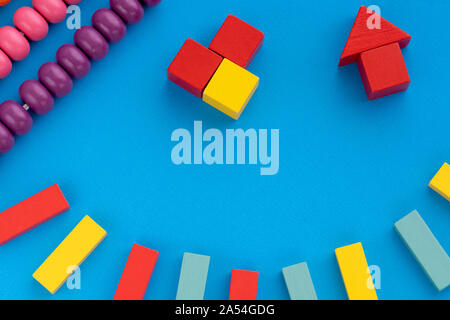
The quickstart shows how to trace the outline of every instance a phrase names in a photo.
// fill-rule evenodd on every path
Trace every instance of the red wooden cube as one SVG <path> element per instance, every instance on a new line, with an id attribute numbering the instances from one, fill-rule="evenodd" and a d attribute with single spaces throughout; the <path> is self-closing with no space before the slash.
<path id="1" fill-rule="evenodd" d="M 170 80 L 177 84 L 196 96 L 201 98 L 204 90 L 209 81 L 223 60 L 224 59 L 212 51 L 191 39 L 187 39 L 179 51 L 169 67 L 167 73 Z"/>
<path id="2" fill-rule="evenodd" d="M 262 45 L 264 38 L 264 33 L 238 18 L 232 15 L 229 15 L 210 44 L 209 48 L 223 57 L 228 59 L 246 69 Z"/>
<path id="3" fill-rule="evenodd" d="M 360 58 L 358 62 L 358 67 L 369 99 L 371 100 L 383 97 L 395 93 L 406 90 L 409 86 L 410 80 L 408 73 L 398 42 L 394 43 L 366 51 L 360 54 Z"/>

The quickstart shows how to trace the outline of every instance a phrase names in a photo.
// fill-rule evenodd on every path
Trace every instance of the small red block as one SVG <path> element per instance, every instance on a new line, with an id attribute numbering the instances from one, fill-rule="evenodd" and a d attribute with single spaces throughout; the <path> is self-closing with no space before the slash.
<path id="1" fill-rule="evenodd" d="M 259 273 L 255 271 L 248 271 L 246 270 L 232 269 L 229 300 L 256 300 L 257 295 L 258 277 Z"/>
<path id="2" fill-rule="evenodd" d="M 395 42 L 399 43 L 400 47 L 403 48 L 407 46 L 411 40 L 411 36 L 371 10 L 364 6 L 361 6 L 340 59 L 339 66 L 343 66 L 357 61 L 360 53 L 386 45 Z M 380 24 L 379 28 L 369 28 L 368 25 L 373 18 L 379 20 Z"/>
<path id="3" fill-rule="evenodd" d="M 406 90 L 409 86 L 410 80 L 406 66 L 398 43 L 394 43 L 374 49 L 361 53 L 358 63 L 358 67 L 368 96 L 370 100 L 380 98 L 395 93 Z"/>
<path id="4" fill-rule="evenodd" d="M 70 208 L 58 185 L 55 184 L 31 197 L 8 209 L 0 214 L 0 246 L 54 217 L 66 211 Z"/>
<path id="5" fill-rule="evenodd" d="M 232 15 L 229 15 L 210 44 L 209 48 L 223 57 L 228 59 L 242 67 L 247 68 L 262 45 L 264 38 L 264 33 L 238 18 Z"/>
<path id="6" fill-rule="evenodd" d="M 187 39 L 174 59 L 168 69 L 168 78 L 172 81 L 201 99 L 203 91 L 222 61 L 223 58 L 200 44 L 191 39 Z"/>
<path id="7" fill-rule="evenodd" d="M 155 265 L 159 254 L 159 252 L 134 243 L 132 248 L 114 296 L 114 300 L 141 300 L 143 299 Z"/>

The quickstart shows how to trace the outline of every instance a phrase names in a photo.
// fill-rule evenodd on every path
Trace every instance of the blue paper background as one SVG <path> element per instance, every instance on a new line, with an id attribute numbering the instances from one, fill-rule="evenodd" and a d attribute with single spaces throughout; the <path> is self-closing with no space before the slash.
<path id="1" fill-rule="evenodd" d="M 72 209 L 0 248 L 0 299 L 112 299 L 131 246 L 135 242 L 161 251 L 145 299 L 174 299 L 183 251 L 212 255 L 205 299 L 227 299 L 231 268 L 240 268 L 260 271 L 258 299 L 288 299 L 280 268 L 307 260 L 319 299 L 347 299 L 334 254 L 334 248 L 361 241 L 369 264 L 381 266 L 380 299 L 450 299 L 450 290 L 438 293 L 392 228 L 394 222 L 416 208 L 446 250 L 450 252 L 450 203 L 427 187 L 427 183 L 445 161 L 450 161 L 450 124 L 448 15 L 450 2 L 442 1 L 335 1 L 195 0 L 164 0 L 159 7 L 147 8 L 143 21 L 129 28 L 125 40 L 111 46 L 107 58 L 95 63 L 88 77 L 75 82 L 72 94 L 57 101 L 53 111 L 45 116 L 34 117 L 34 127 L 27 136 L 18 138 L 13 151 L 0 157 L 0 212 L 56 182 L 60 185 Z M 207 46 L 229 12 L 265 31 L 265 44 L 248 69 L 261 78 L 260 87 L 239 120 L 233 121 L 167 80 L 166 69 L 187 36 Z M 338 61 L 360 4 L 380 6 L 384 17 L 414 36 L 411 44 L 403 52 L 412 82 L 409 91 L 374 101 L 367 100 L 356 65 L 337 68 Z M 178 127 L 193 130 L 193 120 L 202 120 L 204 128 L 270 128 L 280 129 L 280 170 L 277 176 L 259 176 L 259 166 L 175 166 L 171 161 L 171 132 Z M 32 273 L 87 213 L 108 231 L 108 236 L 81 266 L 82 290 L 68 290 L 64 285 L 53 297 L 31 277 Z M 73 32 L 63 23 L 51 26 L 47 39 L 31 45 L 31 54 L 24 62 L 15 63 L 12 74 L 0 82 L 0 100 L 18 99 L 17 89 L 24 80 L 36 77 L 40 64 L 53 60 L 59 45 L 72 42 Z M 80 4 L 83 24 L 88 24 L 95 9 L 108 6 L 108 0 L 85 0 Z M 13 12 L 22 5 L 30 5 L 31 1 L 14 0 L 8 6 L 0 8 L 0 25 L 11 25 Z"/>

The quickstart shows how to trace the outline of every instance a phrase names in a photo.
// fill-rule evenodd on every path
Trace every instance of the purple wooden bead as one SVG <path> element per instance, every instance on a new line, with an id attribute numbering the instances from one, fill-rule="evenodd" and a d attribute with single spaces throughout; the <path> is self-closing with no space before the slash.
<path id="1" fill-rule="evenodd" d="M 161 2 L 161 0 L 140 0 L 147 6 L 155 6 Z"/>
<path id="2" fill-rule="evenodd" d="M 109 50 L 109 45 L 105 39 L 96 29 L 91 26 L 83 26 L 75 32 L 74 39 L 75 43 L 90 59 L 95 60 L 99 60 L 105 57 Z"/>
<path id="3" fill-rule="evenodd" d="M 54 102 L 53 97 L 43 84 L 36 80 L 27 80 L 20 86 L 19 91 L 19 95 L 23 102 L 29 106 L 34 112 L 40 115 L 46 114 L 53 108 Z"/>
<path id="4" fill-rule="evenodd" d="M 57 52 L 56 57 L 58 64 L 62 66 L 72 77 L 77 78 L 81 78 L 85 76 L 90 72 L 91 64 L 88 58 L 79 48 L 74 45 L 70 44 L 65 44 L 59 48 Z"/>
<path id="5" fill-rule="evenodd" d="M 59 97 L 63 97 L 69 94 L 73 87 L 73 82 L 71 78 L 67 72 L 60 66 L 56 63 L 52 62 L 48 62 L 41 66 L 38 72 L 38 77 L 41 82 L 54 96 Z"/>
<path id="6" fill-rule="evenodd" d="M 96 11 L 92 18 L 92 25 L 110 42 L 119 42 L 125 36 L 127 28 L 125 24 L 119 16 L 111 10 L 103 8 Z"/>
<path id="7" fill-rule="evenodd" d="M 17 102 L 12 100 L 8 100 L 0 104 L 0 121 L 4 124 L 13 132 L 17 135 L 23 135 L 29 132 L 33 125 L 33 121 L 29 113 Z"/>
<path id="8" fill-rule="evenodd" d="M 6 153 L 10 151 L 13 148 L 15 141 L 13 134 L 9 131 L 7 127 L 0 123 L 0 153 Z"/>
<path id="9" fill-rule="evenodd" d="M 131 24 L 135 24 L 142 20 L 144 14 L 144 10 L 142 6 L 138 0 L 110 0 L 110 5 L 111 9 L 115 11 L 126 23 Z"/>

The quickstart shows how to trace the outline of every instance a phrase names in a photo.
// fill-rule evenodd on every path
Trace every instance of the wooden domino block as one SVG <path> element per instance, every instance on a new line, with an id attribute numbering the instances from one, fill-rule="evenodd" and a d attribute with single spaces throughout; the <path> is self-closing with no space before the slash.
<path id="1" fill-rule="evenodd" d="M 55 184 L 31 197 L 8 209 L 0 214 L 0 246 L 35 227 L 60 214 L 66 211 L 70 208 L 58 185 Z"/>
<path id="2" fill-rule="evenodd" d="M 450 284 L 450 259 L 448 255 L 442 247 L 418 212 L 415 210 L 395 223 L 395 228 L 413 255 L 430 279 L 436 288 L 440 291 L 446 289 Z"/>
<path id="3" fill-rule="evenodd" d="M 310 274 L 308 267 L 306 262 L 302 262 L 294 265 L 283 268 L 282 271 L 284 278 L 291 300 L 317 300 L 317 296 L 315 290 Z"/>
<path id="4" fill-rule="evenodd" d="M 188 253 L 184 253 L 177 292 L 176 300 L 203 300 L 208 272 L 209 268 L 210 256 Z"/>
<path id="5" fill-rule="evenodd" d="M 229 297 L 229 300 L 256 300 L 257 296 L 257 292 L 258 280 L 259 273 L 255 271 L 248 271 L 246 270 L 232 269 Z"/>
<path id="6" fill-rule="evenodd" d="M 200 98 L 206 86 L 219 66 L 222 60 L 222 57 L 205 47 L 191 39 L 187 39 L 169 67 L 167 73 L 169 79 L 189 92 Z"/>
<path id="7" fill-rule="evenodd" d="M 137 244 L 133 244 L 118 286 L 114 296 L 114 300 L 141 300 L 143 299 L 155 265 L 158 258 L 159 253 L 156 251 Z"/>
<path id="8" fill-rule="evenodd" d="M 380 47 L 361 53 L 360 58 L 358 62 L 358 66 L 368 98 L 371 100 L 376 99 L 408 89 L 410 82 L 409 75 L 398 43 L 393 43 L 391 44 Z"/>
<path id="9" fill-rule="evenodd" d="M 377 296 L 371 277 L 361 242 L 335 249 L 335 253 L 347 293 L 349 300 L 378 300 Z"/>
<path id="10" fill-rule="evenodd" d="M 34 273 L 33 277 L 51 293 L 54 294 L 66 280 L 69 276 L 74 267 L 78 267 L 90 254 L 104 238 L 107 232 L 102 228 L 88 216 L 85 216 Z"/>
<path id="11" fill-rule="evenodd" d="M 398 43 L 401 49 L 405 47 L 410 43 L 411 36 L 391 23 L 364 6 L 361 6 L 358 13 L 347 41 L 340 59 L 339 66 L 343 66 L 355 62 L 359 59 L 359 55 L 363 52 L 393 43 Z M 369 28 L 368 24 L 371 20 L 375 21 L 375 19 L 380 21 L 380 28 Z"/>
<path id="12" fill-rule="evenodd" d="M 430 189 L 431 188 L 442 196 L 449 201 L 450 201 L 450 165 L 446 163 L 444 163 L 442 167 L 440 169 L 432 179 L 429 184 Z"/>
<path id="13" fill-rule="evenodd" d="M 229 15 L 210 44 L 209 48 L 223 57 L 228 59 L 240 66 L 244 68 L 247 68 L 254 57 L 263 44 L 264 36 L 262 32 L 238 18 L 232 15 Z"/>
<path id="14" fill-rule="evenodd" d="M 203 95 L 203 100 L 207 103 L 226 114 L 234 119 L 238 119 L 256 90 L 259 84 L 259 78 L 248 71 L 227 59 L 223 59 L 222 62 L 205 89 Z"/>

